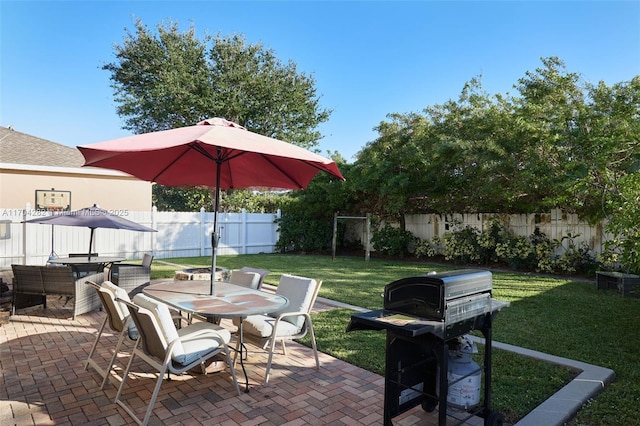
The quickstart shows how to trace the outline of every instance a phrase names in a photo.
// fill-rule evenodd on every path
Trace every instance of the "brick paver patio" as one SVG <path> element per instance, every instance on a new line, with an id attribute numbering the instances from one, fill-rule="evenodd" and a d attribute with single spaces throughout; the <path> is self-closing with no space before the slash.
<path id="1" fill-rule="evenodd" d="M 234 391 L 228 370 L 210 374 L 183 374 L 163 383 L 150 423 L 191 425 L 202 424 L 231 426 L 236 425 L 381 425 L 383 421 L 383 402 L 384 378 L 321 353 L 321 369 L 316 371 L 311 349 L 293 342 L 288 345 L 288 356 L 276 355 L 269 385 L 262 385 L 267 356 L 261 349 L 249 344 L 249 357 L 246 363 L 251 391 L 238 397 Z M 113 400 L 119 383 L 115 378 L 100 391 L 100 376 L 91 368 L 84 370 L 84 363 L 105 313 L 98 311 L 79 316 L 75 321 L 71 319 L 71 308 L 63 306 L 57 297 L 49 297 L 47 310 L 37 307 L 19 310 L 9 323 L 0 326 L 0 425 L 126 425 L 135 423 Z M 149 366 L 141 362 L 135 364 L 125 390 L 125 398 L 142 416 L 156 380 Z M 394 419 L 396 425 L 436 424 L 437 417 L 418 408 Z M 106 367 L 109 354 L 103 342 L 110 342 L 114 348 L 118 337 L 108 333 L 98 346 L 97 357 Z M 117 372 L 121 375 L 128 360 L 128 353 L 117 360 Z M 244 380 L 238 363 L 236 370 L 243 390 Z M 127 353 L 134 342 L 128 341 L 126 345 Z"/>

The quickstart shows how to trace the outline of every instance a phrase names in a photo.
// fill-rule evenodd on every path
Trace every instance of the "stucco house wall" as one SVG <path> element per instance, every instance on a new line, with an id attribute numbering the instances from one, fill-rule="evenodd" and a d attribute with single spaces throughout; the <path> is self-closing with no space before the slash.
<path id="1" fill-rule="evenodd" d="M 85 160 L 77 149 L 22 133 L 6 127 L 0 127 L 0 208 L 17 209 L 24 209 L 28 204 L 35 208 L 36 204 L 36 190 L 44 190 L 71 191 L 71 209 L 75 210 L 96 204 L 105 209 L 143 211 L 152 209 L 152 184 L 120 172 L 90 167 L 82 167 Z"/>

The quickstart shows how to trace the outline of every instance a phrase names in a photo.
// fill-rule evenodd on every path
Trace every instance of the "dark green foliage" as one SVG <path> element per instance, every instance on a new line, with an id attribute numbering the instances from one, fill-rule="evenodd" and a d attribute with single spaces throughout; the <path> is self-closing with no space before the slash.
<path id="1" fill-rule="evenodd" d="M 422 113 L 392 113 L 376 127 L 379 135 L 359 152 L 354 167 L 359 173 L 351 177 L 355 205 L 360 211 L 376 215 L 403 228 L 406 213 L 537 213 L 559 208 L 595 223 L 606 218 L 608 222 L 606 231 L 614 235 L 613 245 L 620 249 L 618 258 L 625 270 L 640 272 L 640 211 L 637 207 L 640 196 L 640 114 L 640 76 L 609 86 L 602 82 L 592 84 L 583 80 L 579 73 L 568 72 L 559 57 L 541 58 L 542 65 L 533 71 L 528 71 L 516 84 L 517 95 L 503 94 L 490 95 L 483 91 L 480 78 L 474 78 L 466 84 L 457 99 L 426 107 Z M 493 262 L 473 246 L 470 234 L 463 252 L 450 254 L 459 261 Z M 589 270 L 591 261 L 574 261 L 569 256 L 587 257 L 582 248 L 575 248 L 560 262 L 559 269 Z M 507 239 L 501 242 L 523 251 L 525 241 Z M 521 258 L 515 264 L 528 263 L 534 259 Z"/>
<path id="2" fill-rule="evenodd" d="M 410 232 L 387 224 L 373 234 L 372 239 L 372 244 L 374 249 L 379 252 L 386 255 L 403 257 L 409 253 L 410 249 L 410 244 L 416 239 Z"/>
<path id="3" fill-rule="evenodd" d="M 280 233 L 279 239 L 276 245 L 276 250 L 280 252 L 298 251 L 319 253 L 328 251 L 331 247 L 333 227 L 331 221 L 320 221 L 315 218 L 298 214 L 282 213 L 281 217 L 278 221 L 278 229 Z"/>
<path id="4" fill-rule="evenodd" d="M 478 242 L 479 232 L 477 229 L 470 226 L 467 226 L 462 229 L 455 231 L 445 233 L 443 239 L 445 243 L 444 254 L 446 259 L 459 263 L 466 264 L 473 263 L 475 264 L 480 262 L 481 257 L 480 250 L 480 246 Z"/>
<path id="5" fill-rule="evenodd" d="M 331 111 L 321 107 L 313 76 L 298 71 L 294 61 L 281 62 L 275 52 L 259 43 L 251 44 L 241 35 L 196 38 L 194 25 L 182 33 L 177 23 L 158 24 L 154 32 L 138 20 L 135 25 L 135 32 L 126 31 L 123 43 L 114 47 L 116 60 L 101 67 L 109 72 L 118 114 L 125 123 L 124 128 L 138 134 L 193 125 L 205 118 L 220 117 L 239 123 L 251 131 L 314 150 L 322 136 L 317 127 L 328 120 Z M 157 186 L 154 190 L 154 201 L 161 210 L 196 211 L 203 207 L 210 211 L 212 204 L 208 189 L 188 188 L 170 188 Z M 231 194 L 223 204 L 223 208 L 238 211 L 237 204 L 232 202 Z M 250 211 L 261 211 L 262 207 L 245 200 Z"/>
<path id="6" fill-rule="evenodd" d="M 416 244 L 420 257 L 435 257 L 442 253 L 446 260 L 465 265 L 500 266 L 505 265 L 514 270 L 532 271 L 562 274 L 577 274 L 585 276 L 593 275 L 602 265 L 585 243 L 578 244 L 573 241 L 578 236 L 569 234 L 561 239 L 552 241 L 538 229 L 528 237 L 516 236 L 507 231 L 499 221 L 494 220 L 486 231 L 481 232 L 470 226 L 459 229 L 454 229 L 446 233 L 443 238 L 444 244 L 440 252 L 433 249 L 440 241 L 428 242 L 421 241 Z"/>

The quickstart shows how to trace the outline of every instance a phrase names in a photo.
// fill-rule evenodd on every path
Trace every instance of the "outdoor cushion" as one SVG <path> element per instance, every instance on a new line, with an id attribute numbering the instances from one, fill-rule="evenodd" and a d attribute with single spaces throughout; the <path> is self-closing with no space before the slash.
<path id="1" fill-rule="evenodd" d="M 228 282 L 232 284 L 250 288 L 253 289 L 258 289 L 260 282 L 260 274 L 255 272 L 244 271 L 236 270 L 232 270 L 229 278 Z"/>
<path id="2" fill-rule="evenodd" d="M 316 281 L 312 279 L 285 274 L 281 277 L 275 293 L 284 296 L 290 301 L 287 306 L 280 311 L 270 313 L 269 316 L 276 318 L 280 313 L 287 312 L 307 312 L 310 304 L 314 295 L 315 285 L 308 285 Z M 301 329 L 304 323 L 304 318 L 301 314 L 300 316 L 289 316 L 282 319 L 295 325 L 298 331 Z"/>
<path id="3" fill-rule="evenodd" d="M 164 341 L 165 348 L 167 348 L 170 343 L 179 338 L 176 328 L 167 305 L 161 302 L 155 300 L 141 293 L 134 296 L 133 303 L 150 311 L 155 317 L 159 330 L 158 330 Z M 178 362 L 183 358 L 184 350 L 180 342 L 178 342 L 173 348 L 172 358 Z"/>
<path id="4" fill-rule="evenodd" d="M 133 302 L 139 306 L 148 310 L 155 316 L 159 331 L 165 341 L 165 347 L 175 340 L 180 340 L 173 347 L 171 355 L 172 360 L 181 364 L 188 364 L 198 358 L 215 349 L 219 346 L 219 341 L 212 339 L 204 339 L 200 336 L 193 340 L 188 338 L 188 335 L 194 332 L 206 329 L 216 331 L 218 336 L 224 341 L 228 342 L 230 338 L 230 333 L 215 324 L 205 323 L 195 323 L 183 328 L 178 331 L 175 326 L 174 322 L 167 305 L 140 293 L 134 296 Z"/>
<path id="5" fill-rule="evenodd" d="M 243 320 L 242 324 L 244 333 L 265 338 L 270 337 L 273 331 L 273 327 L 275 323 L 275 319 L 267 315 L 251 315 Z M 277 336 L 283 337 L 296 335 L 299 331 L 297 326 L 282 319 L 278 325 Z M 239 321 L 234 321 L 234 325 L 239 325 Z"/>
<path id="6" fill-rule="evenodd" d="M 118 298 L 126 301 L 130 301 L 128 294 L 125 289 L 117 286 L 110 281 L 106 281 L 102 283 L 102 287 L 107 290 L 111 292 L 114 298 Z M 123 320 L 130 315 L 129 314 L 128 307 L 124 303 L 116 301 L 115 306 L 119 316 L 121 320 Z"/>
<path id="7" fill-rule="evenodd" d="M 197 322 L 178 330 L 184 353 L 181 361 L 178 361 L 182 364 L 188 364 L 205 355 L 209 352 L 216 349 L 220 346 L 220 342 L 213 338 L 206 338 L 202 334 L 190 339 L 189 335 L 202 330 L 207 330 L 214 331 L 216 335 L 226 343 L 228 343 L 231 337 L 230 332 L 212 323 L 204 322 Z"/>
<path id="8" fill-rule="evenodd" d="M 222 339 L 225 343 L 229 343 L 231 337 L 231 333 L 226 329 L 222 327 L 212 323 L 206 322 L 194 322 L 188 326 L 177 330 L 178 334 L 181 338 L 186 335 L 195 331 L 204 330 L 214 330 Z"/>

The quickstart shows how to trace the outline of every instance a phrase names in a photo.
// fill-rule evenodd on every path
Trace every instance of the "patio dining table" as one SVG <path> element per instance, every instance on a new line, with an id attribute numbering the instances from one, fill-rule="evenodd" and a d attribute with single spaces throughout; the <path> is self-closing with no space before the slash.
<path id="1" fill-rule="evenodd" d="M 75 274 L 79 277 L 81 273 L 81 269 L 85 270 L 89 268 L 97 272 L 101 272 L 106 267 L 114 263 L 118 263 L 124 261 L 124 257 L 91 256 L 72 256 L 70 257 L 59 257 L 48 260 L 48 263 L 60 265 L 67 265 L 71 267 Z"/>
<path id="2" fill-rule="evenodd" d="M 272 313 L 285 308 L 289 302 L 286 297 L 224 282 L 215 282 L 213 294 L 210 294 L 211 284 L 210 280 L 192 280 L 186 281 L 173 280 L 154 283 L 144 288 L 143 293 L 176 309 L 189 313 L 203 316 L 212 321 L 221 318 L 240 318 L 240 323 L 238 330 L 238 349 L 240 353 L 240 362 L 245 378 L 245 392 L 249 392 L 248 376 L 243 361 L 243 343 L 242 320 L 250 315 Z"/>

